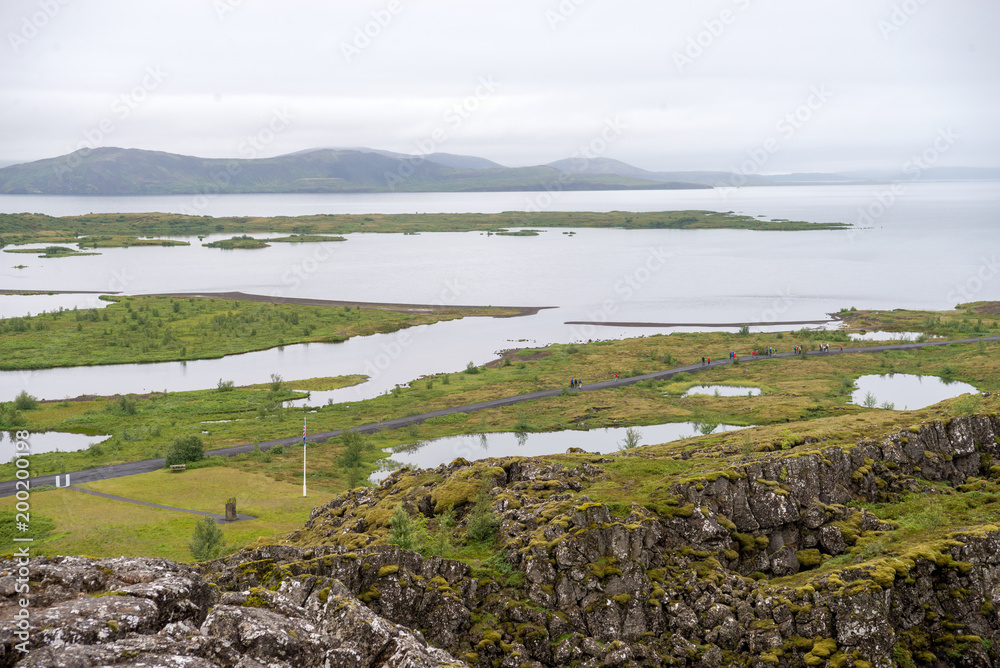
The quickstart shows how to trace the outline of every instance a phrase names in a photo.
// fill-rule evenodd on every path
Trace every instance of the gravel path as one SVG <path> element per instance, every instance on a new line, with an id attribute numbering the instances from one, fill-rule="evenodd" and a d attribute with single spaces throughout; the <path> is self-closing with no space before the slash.
<path id="1" fill-rule="evenodd" d="M 67 489 L 112 500 L 131 503 L 138 505 L 172 511 L 188 513 L 206 517 L 211 517 L 215 519 L 216 523 L 228 523 L 224 514 L 220 514 L 179 508 L 145 501 L 138 500 L 81 488 L 71 485 Z M 258 519 L 255 517 L 238 513 L 236 521 L 242 521 Z"/>

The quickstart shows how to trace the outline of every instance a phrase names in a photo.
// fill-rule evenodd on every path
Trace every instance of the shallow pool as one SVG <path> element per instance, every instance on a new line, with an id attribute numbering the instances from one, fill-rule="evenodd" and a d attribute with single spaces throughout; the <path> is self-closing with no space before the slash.
<path id="1" fill-rule="evenodd" d="M 947 382 L 938 377 L 907 374 L 890 374 L 886 375 L 867 375 L 859 377 L 855 382 L 856 389 L 852 394 L 852 403 L 869 407 L 892 408 L 899 410 L 915 410 L 935 404 L 946 399 L 956 397 L 966 393 L 977 393 L 978 389 L 967 383 L 955 381 Z"/>
<path id="2" fill-rule="evenodd" d="M 700 395 L 707 395 L 721 397 L 750 396 L 759 396 L 761 393 L 761 389 L 756 387 L 730 386 L 718 385 L 700 385 L 688 389 L 683 396 Z"/>
<path id="3" fill-rule="evenodd" d="M 587 430 L 568 430 L 553 432 L 502 432 L 452 436 L 396 447 L 382 469 L 369 478 L 376 483 L 388 476 L 391 471 L 404 466 L 415 468 L 432 468 L 460 457 L 473 461 L 489 457 L 532 456 L 562 453 L 573 446 L 589 452 L 609 453 L 617 451 L 626 438 L 627 427 Z M 657 425 L 633 427 L 640 434 L 638 445 L 658 444 L 707 433 L 717 433 L 745 428 L 738 426 L 706 424 L 693 422 L 677 422 Z"/>
<path id="4" fill-rule="evenodd" d="M 850 333 L 849 336 L 852 341 L 895 341 L 904 343 L 907 342 L 915 342 L 923 334 L 919 332 L 897 332 L 871 331 L 862 333 Z"/>
<path id="5" fill-rule="evenodd" d="M 37 454 L 51 452 L 69 452 L 82 450 L 111 437 L 107 435 L 90 435 L 50 431 L 31 433 L 28 439 L 30 450 L 29 454 Z M 0 463 L 5 463 L 10 461 L 14 458 L 16 441 L 15 432 L 0 432 Z"/>

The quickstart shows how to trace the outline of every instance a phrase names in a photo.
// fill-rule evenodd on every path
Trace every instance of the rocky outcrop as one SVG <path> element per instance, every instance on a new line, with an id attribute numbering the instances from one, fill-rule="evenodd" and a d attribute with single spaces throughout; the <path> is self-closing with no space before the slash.
<path id="1" fill-rule="evenodd" d="M 1000 593 L 1000 527 L 988 525 L 924 544 L 907 539 L 905 548 L 878 557 L 879 545 L 892 542 L 898 527 L 855 505 L 859 502 L 889 502 L 918 491 L 932 509 L 937 496 L 965 488 L 995 489 L 978 502 L 997 502 L 1000 423 L 993 417 L 971 417 L 924 425 L 846 447 L 809 443 L 778 456 L 750 456 L 733 465 L 655 490 L 644 505 L 617 506 L 591 502 L 586 488 L 601 479 L 600 458 L 573 468 L 530 460 L 488 462 L 480 472 L 496 486 L 490 492 L 503 519 L 503 550 L 512 571 L 524 575 L 521 583 L 452 573 L 449 621 L 440 627 L 424 622 L 428 638 L 475 665 L 701 665 L 878 666 L 905 665 L 992 665 L 1000 639 L 1000 621 L 993 606 Z M 408 471 L 391 475 L 379 489 L 355 491 L 314 512 L 306 529 L 312 537 L 364 547 L 379 535 L 374 510 L 383 499 L 397 500 L 417 512 L 433 516 L 433 486 L 419 485 L 402 492 Z M 397 591 L 397 585 L 427 590 L 437 565 L 400 559 L 396 552 L 373 546 L 353 552 L 350 565 L 335 557 L 331 576 L 343 578 L 357 595 L 372 587 Z M 462 460 L 436 470 L 444 487 L 468 478 L 472 465 Z M 378 584 L 372 575 L 388 566 L 400 567 Z M 394 610 L 380 606 L 379 612 L 398 622 Z M 872 559 L 859 546 L 871 544 Z M 420 609 L 439 609 L 441 600 Z"/>
<path id="2" fill-rule="evenodd" d="M 19 636 L 14 616 L 20 608 L 11 582 L 18 567 L 15 561 L 0 561 L 0 653 L 0 665 L 36 668 L 106 666 L 217 668 L 337 668 L 424 668 L 466 665 L 441 650 L 429 646 L 420 635 L 376 615 L 334 580 L 323 581 L 324 588 L 316 589 L 317 578 L 288 579 L 273 589 L 221 590 L 192 567 L 162 560 L 130 559 L 37 558 L 29 565 L 31 608 L 26 633 Z"/>
<path id="3" fill-rule="evenodd" d="M 1000 421 L 982 416 L 929 424 L 847 446 L 806 443 L 777 454 L 738 456 L 684 478 L 675 476 L 641 491 L 641 503 L 607 501 L 625 495 L 606 491 L 633 481 L 610 478 L 604 464 L 682 470 L 670 462 L 577 455 L 570 466 L 523 458 L 475 463 L 460 460 L 431 472 L 399 471 L 375 488 L 353 490 L 318 509 L 294 539 L 300 544 L 257 547 L 197 568 L 155 560 L 38 559 L 30 564 L 33 599 L 29 653 L 20 654 L 10 620 L 17 609 L 12 562 L 0 562 L 0 619 L 4 620 L 3 665 L 46 666 L 475 666 L 480 668 L 662 666 L 821 666 L 835 668 L 997 665 L 1000 637 L 1000 526 L 988 522 L 1000 520 Z M 472 500 L 484 484 L 489 487 L 493 510 L 502 521 L 497 546 L 465 564 L 380 543 L 393 507 L 399 503 L 415 517 L 436 518 L 449 507 L 457 511 L 457 537 L 469 521 Z M 893 523 L 875 504 L 902 504 L 916 498 L 911 514 Z M 943 528 L 959 503 L 978 521 Z"/>

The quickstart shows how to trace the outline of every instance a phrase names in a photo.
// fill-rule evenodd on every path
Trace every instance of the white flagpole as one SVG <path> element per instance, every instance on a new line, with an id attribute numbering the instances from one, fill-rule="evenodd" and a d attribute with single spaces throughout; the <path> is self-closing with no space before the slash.
<path id="1" fill-rule="evenodd" d="M 304 416 L 303 429 L 303 497 L 307 497 L 306 476 L 306 451 L 307 447 L 306 442 L 306 419 Z"/>

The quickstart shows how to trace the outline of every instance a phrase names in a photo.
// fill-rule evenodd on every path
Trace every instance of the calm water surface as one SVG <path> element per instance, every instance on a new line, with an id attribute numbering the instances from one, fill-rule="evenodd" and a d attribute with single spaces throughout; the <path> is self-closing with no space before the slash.
<path id="1" fill-rule="evenodd" d="M 962 382 L 945 382 L 940 377 L 905 374 L 889 374 L 887 375 L 867 375 L 859 377 L 855 383 L 856 389 L 852 394 L 852 402 L 859 405 L 864 404 L 869 394 L 874 397 L 878 406 L 889 403 L 897 410 L 915 410 L 935 404 L 941 401 L 968 393 L 977 393 L 975 386 Z"/>
<path id="2" fill-rule="evenodd" d="M 473 461 L 489 457 L 532 456 L 561 453 L 574 446 L 589 452 L 607 453 L 616 451 L 625 440 L 627 427 L 586 430 L 568 430 L 552 432 L 528 433 L 503 432 L 452 436 L 420 442 L 397 449 L 391 456 L 384 470 L 373 473 L 371 478 L 375 483 L 388 476 L 391 471 L 404 466 L 415 468 L 432 468 L 460 457 Z M 700 423 L 680 422 L 636 427 L 632 428 L 640 433 L 639 445 L 653 445 L 702 434 Z M 745 428 L 731 425 L 718 425 L 710 434 Z"/>
<path id="3" fill-rule="evenodd" d="M 761 392 L 760 388 L 754 387 L 749 387 L 718 385 L 700 385 L 688 389 L 683 396 L 702 395 L 706 395 L 724 397 L 751 396 L 759 396 Z"/>
<path id="4" fill-rule="evenodd" d="M 32 432 L 28 440 L 31 454 L 37 454 L 53 452 L 71 452 L 85 449 L 110 437 L 109 435 L 89 435 L 60 432 Z M 0 432 L 0 463 L 6 463 L 12 460 L 16 454 L 15 447 L 16 439 L 13 432 Z"/>
<path id="5" fill-rule="evenodd" d="M 426 373 L 458 371 L 468 362 L 484 363 L 503 348 L 705 329 L 700 325 L 821 319 L 842 307 L 947 309 L 964 300 L 1000 299 L 1000 281 L 993 277 L 1000 240 L 1000 184 L 996 183 L 912 183 L 894 205 L 859 230 L 786 233 L 731 230 L 578 230 L 574 236 L 550 229 L 536 237 L 496 237 L 474 232 L 403 235 L 353 234 L 345 242 L 329 244 L 277 244 L 265 250 L 231 251 L 205 248 L 194 238 L 191 247 L 104 249 L 101 255 L 47 260 L 27 255 L 0 255 L 0 287 L 10 289 L 115 291 L 130 294 L 232 290 L 265 295 L 385 302 L 555 306 L 534 316 L 503 320 L 476 318 L 408 330 L 414 336 L 380 335 L 337 345 L 310 345 L 198 362 L 0 373 L 0 401 L 24 389 L 39 397 L 60 398 L 81 394 L 210 388 L 221 378 L 250 383 L 266 381 L 273 371 L 288 379 L 367 372 L 374 382 L 342 392 L 342 400 L 372 396 Z M 887 185 L 774 187 L 695 191 L 559 193 L 548 208 L 566 210 L 632 210 L 709 209 L 816 222 L 855 222 Z M 531 208 L 539 193 L 475 193 L 469 194 L 291 195 L 237 195 L 213 197 L 205 215 L 294 215 L 314 213 L 513 211 Z M 62 215 L 102 211 L 182 211 L 190 196 L 105 198 L 10 196 L 0 196 L 0 212 L 34 211 Z M 100 304 L 95 295 L 0 296 L 0 317 Z M 689 324 L 694 327 L 631 328 L 563 324 L 571 320 Z"/>

